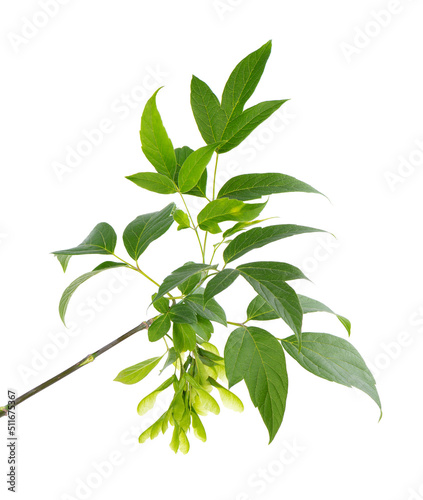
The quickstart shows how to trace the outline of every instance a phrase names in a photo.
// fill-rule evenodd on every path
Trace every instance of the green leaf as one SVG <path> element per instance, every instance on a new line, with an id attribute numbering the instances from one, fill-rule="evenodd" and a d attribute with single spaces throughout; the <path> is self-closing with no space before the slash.
<path id="1" fill-rule="evenodd" d="M 180 148 L 175 148 L 175 154 L 177 165 L 178 172 L 187 158 L 188 158 L 188 156 L 194 152 L 191 148 L 187 146 L 184 146 Z"/>
<path id="2" fill-rule="evenodd" d="M 351 335 L 351 322 L 346 318 L 342 316 L 337 314 L 332 310 L 321 302 L 303 295 L 298 295 L 302 309 L 304 314 L 308 313 L 319 312 L 327 312 L 335 315 L 346 329 L 349 336 Z"/>
<path id="3" fill-rule="evenodd" d="M 298 350 L 298 345 L 297 340 L 294 336 L 283 339 L 282 344 L 286 351 L 302 366 L 310 372 L 322 378 L 339 383 L 348 387 L 356 387 L 370 396 L 381 409 L 381 402 L 376 387 L 376 383 L 370 371 L 358 351 L 347 341 L 341 338 L 325 333 L 313 333 L 303 333 L 301 353 Z"/>
<path id="4" fill-rule="evenodd" d="M 205 169 L 197 185 L 192 189 L 185 194 L 199 197 L 206 198 L 207 182 L 207 170 Z M 180 169 L 185 161 L 192 152 L 193 154 L 193 150 L 187 146 L 183 146 L 185 147 L 175 149 L 175 153 L 177 161 L 177 173 L 176 178 L 178 178 Z"/>
<path id="5" fill-rule="evenodd" d="M 213 352 L 199 347 L 197 350 L 199 354 L 200 355 L 204 358 L 205 358 L 211 361 L 216 362 L 223 361 L 223 358 L 217 354 L 216 354 Z"/>
<path id="6" fill-rule="evenodd" d="M 254 219 L 259 215 L 266 205 L 266 203 L 254 204 L 247 204 L 241 201 L 224 198 L 223 199 L 215 200 L 209 203 L 202 209 L 198 215 L 197 220 L 200 228 L 213 234 L 221 232 L 218 222 L 233 221 L 250 221 Z"/>
<path id="7" fill-rule="evenodd" d="M 135 174 L 125 177 L 134 183 L 138 186 L 147 190 L 158 193 L 163 194 L 171 194 L 177 191 L 175 184 L 172 179 L 163 175 L 159 173 L 151 172 L 143 172 Z"/>
<path id="8" fill-rule="evenodd" d="M 190 228 L 190 223 L 188 215 L 182 210 L 178 209 L 174 211 L 173 215 L 174 219 L 178 224 L 177 231 L 185 229 Z"/>
<path id="9" fill-rule="evenodd" d="M 175 349 L 172 347 L 171 347 L 168 352 L 168 356 L 166 361 L 163 367 L 160 371 L 160 374 L 169 366 L 176 362 L 179 358 L 179 356 Z"/>
<path id="10" fill-rule="evenodd" d="M 195 349 L 196 345 L 196 334 L 194 330 L 191 325 L 187 324 L 179 323 L 175 323 L 173 326 L 173 339 L 175 350 L 180 353 L 187 351 L 191 351 Z"/>
<path id="11" fill-rule="evenodd" d="M 134 384 L 140 381 L 146 377 L 155 367 L 159 363 L 163 356 L 148 359 L 142 362 L 127 368 L 121 371 L 114 380 L 125 384 L 130 385 Z"/>
<path id="12" fill-rule="evenodd" d="M 200 317 L 219 323 L 225 326 L 227 326 L 226 315 L 223 309 L 214 299 L 210 299 L 205 306 L 204 299 L 204 290 L 203 293 L 196 293 L 188 296 L 184 301 L 184 303 L 191 307 Z"/>
<path id="13" fill-rule="evenodd" d="M 279 316 L 269 304 L 258 294 L 249 304 L 247 310 L 247 322 L 252 320 L 257 321 L 263 321 L 279 319 Z"/>
<path id="14" fill-rule="evenodd" d="M 92 271 L 82 275 L 71 283 L 64 291 L 60 300 L 59 307 L 59 312 L 61 320 L 65 325 L 65 316 L 67 311 L 68 305 L 72 296 L 78 287 L 90 278 L 96 275 L 105 270 L 120 267 L 127 267 L 125 263 L 111 262 L 104 262 L 98 266 Z"/>
<path id="15" fill-rule="evenodd" d="M 207 177 L 208 179 L 207 169 L 205 169 L 197 185 L 192 189 L 186 193 L 185 194 L 202 198 L 207 198 Z"/>
<path id="16" fill-rule="evenodd" d="M 52 252 L 55 256 L 62 255 L 74 255 L 97 254 L 113 254 L 117 241 L 117 236 L 113 228 L 108 223 L 101 223 L 96 226 L 80 245 L 69 249 Z"/>
<path id="17" fill-rule="evenodd" d="M 270 219 L 271 218 L 266 218 L 268 219 L 264 219 L 247 222 L 240 222 L 236 224 L 231 228 L 227 230 L 223 233 L 223 238 L 227 238 L 252 226 L 260 223 Z"/>
<path id="18" fill-rule="evenodd" d="M 162 384 L 154 391 L 141 400 L 137 407 L 137 411 L 140 416 L 144 415 L 150 410 L 154 407 L 158 395 L 172 385 L 173 382 L 178 379 L 173 375 Z"/>
<path id="19" fill-rule="evenodd" d="M 214 276 L 208 283 L 205 290 L 204 295 L 204 302 L 206 305 L 208 301 L 216 295 L 220 293 L 231 285 L 236 279 L 239 275 L 239 271 L 235 269 L 224 269 Z"/>
<path id="20" fill-rule="evenodd" d="M 273 262 L 257 262 L 249 264 L 245 264 L 237 268 L 246 280 L 263 299 L 265 299 L 294 332 L 298 338 L 301 346 L 301 332 L 303 312 L 297 295 L 293 289 L 284 282 L 288 279 L 299 279 L 304 276 L 300 270 L 288 264 Z"/>
<path id="21" fill-rule="evenodd" d="M 68 266 L 69 260 L 70 262 L 71 255 L 56 255 L 57 258 L 63 270 L 63 272 L 66 272 Z"/>
<path id="22" fill-rule="evenodd" d="M 191 324 L 191 325 L 195 332 L 197 336 L 197 343 L 201 343 L 209 341 L 213 332 L 214 332 L 214 328 L 210 320 L 197 315 L 197 319 L 195 323 Z"/>
<path id="23" fill-rule="evenodd" d="M 296 235 L 317 232 L 325 232 L 321 230 L 309 227 L 290 224 L 283 224 L 279 225 L 273 225 L 262 228 L 260 227 L 249 230 L 239 235 L 230 242 L 223 252 L 223 256 L 226 263 L 236 260 L 250 251 L 264 246 L 275 241 Z"/>
<path id="24" fill-rule="evenodd" d="M 253 403 L 258 409 L 269 432 L 270 442 L 273 440 L 282 422 L 285 410 L 288 387 L 288 380 L 284 353 L 278 341 L 267 331 L 254 327 L 240 327 L 231 333 L 226 344 L 224 355 L 226 371 L 230 387 L 244 379 L 250 394 Z"/>
<path id="25" fill-rule="evenodd" d="M 221 106 L 218 99 L 206 83 L 194 76 L 193 75 L 191 83 L 191 105 L 195 120 L 199 130 L 206 144 L 212 144 L 218 142 L 227 123 L 228 119 L 225 112 Z"/>
<path id="26" fill-rule="evenodd" d="M 160 315 L 158 318 L 156 318 L 148 330 L 148 337 L 151 342 L 158 341 L 166 335 L 170 329 L 171 325 L 171 321 L 168 313 Z"/>
<path id="27" fill-rule="evenodd" d="M 164 279 L 153 302 L 157 301 L 167 293 L 183 283 L 189 278 L 197 274 L 207 270 L 216 269 L 217 265 L 198 264 L 189 262 L 178 268 L 175 270 L 168 276 Z"/>
<path id="28" fill-rule="evenodd" d="M 169 317 L 173 323 L 186 323 L 190 324 L 196 322 L 196 315 L 191 308 L 182 303 L 175 304 L 177 305 L 172 306 L 169 312 Z"/>
<path id="29" fill-rule="evenodd" d="M 247 321 L 253 320 L 258 321 L 274 320 L 279 318 L 278 314 L 272 308 L 262 297 L 256 296 L 250 303 L 247 309 Z M 350 336 L 351 331 L 351 324 L 348 319 L 336 314 L 329 308 L 322 303 L 314 299 L 298 294 L 298 298 L 304 314 L 316 312 L 327 312 L 335 315 L 346 329 Z"/>
<path id="30" fill-rule="evenodd" d="M 220 153 L 225 153 L 231 150 L 240 144 L 252 131 L 269 117 L 283 105 L 288 100 L 275 100 L 260 103 L 244 111 L 243 113 L 229 121 L 221 140 L 226 142 L 216 150 Z"/>
<path id="31" fill-rule="evenodd" d="M 162 313 L 166 313 L 169 311 L 170 305 L 169 299 L 165 298 L 164 297 L 154 302 L 154 300 L 157 294 L 153 294 L 152 299 L 153 303 L 153 307 L 159 312 Z"/>
<path id="32" fill-rule="evenodd" d="M 156 103 L 156 98 L 157 94 L 160 89 L 159 88 L 147 102 L 142 115 L 140 135 L 142 145 L 142 149 L 146 157 L 155 168 L 157 172 L 166 176 L 171 179 L 175 179 L 176 167 L 176 159 L 174 149 L 172 144 L 163 125 Z"/>
<path id="33" fill-rule="evenodd" d="M 271 261 L 259 261 L 243 264 L 238 266 L 237 269 L 240 273 L 248 274 L 255 279 L 261 281 L 271 280 L 288 281 L 300 279 L 308 279 L 299 268 L 290 264 Z"/>
<path id="34" fill-rule="evenodd" d="M 153 241 L 157 239 L 167 231 L 173 223 L 174 219 L 172 214 L 175 208 L 175 203 L 170 203 L 161 211 L 150 213 L 139 216 L 127 226 L 123 234 L 123 241 L 126 249 L 131 258 L 137 261 L 141 255 Z"/>
<path id="35" fill-rule="evenodd" d="M 226 182 L 219 192 L 217 198 L 222 198 L 224 197 L 247 201 L 256 199 L 273 194 L 292 192 L 300 192 L 322 194 L 309 185 L 290 176 L 278 173 L 259 173 L 257 174 L 245 174 L 233 177 Z"/>
<path id="36" fill-rule="evenodd" d="M 179 172 L 178 179 L 178 184 L 181 192 L 184 193 L 188 192 L 195 187 L 200 180 L 203 173 L 210 161 L 215 150 L 216 144 L 205 146 L 197 150 L 189 155 L 183 164 Z"/>
<path id="37" fill-rule="evenodd" d="M 340 315 L 336 315 L 339 320 L 343 326 L 344 326 L 348 333 L 348 336 L 351 336 L 351 322 L 347 318 Z"/>
<path id="38" fill-rule="evenodd" d="M 202 375 L 207 378 L 208 374 L 208 373 L 205 372 L 205 367 L 201 365 L 204 365 L 208 367 L 213 367 L 217 366 L 218 363 L 214 362 L 216 361 L 211 360 L 207 357 L 205 357 L 200 354 L 196 355 L 196 362 L 199 373 L 200 379 Z M 217 373 L 212 375 L 217 376 Z"/>
<path id="39" fill-rule="evenodd" d="M 178 289 L 182 292 L 182 294 L 186 295 L 192 292 L 197 286 L 203 278 L 205 274 L 204 272 L 193 275 L 189 278 L 182 283 L 183 284 L 178 285 Z M 194 262 L 189 262 L 192 263 Z"/>
<path id="40" fill-rule="evenodd" d="M 269 41 L 257 50 L 246 57 L 237 65 L 231 74 L 225 86 L 222 96 L 222 108 L 225 110 L 229 120 L 240 114 L 243 110 L 244 106 L 253 93 L 263 73 L 267 61 L 270 55 L 272 43 Z"/>

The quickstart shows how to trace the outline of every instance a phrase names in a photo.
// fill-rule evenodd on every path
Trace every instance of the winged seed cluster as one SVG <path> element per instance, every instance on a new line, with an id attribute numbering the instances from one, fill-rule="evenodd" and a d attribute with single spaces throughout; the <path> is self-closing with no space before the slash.
<path id="1" fill-rule="evenodd" d="M 153 407 L 160 392 L 171 389 L 175 394 L 167 411 L 139 437 L 141 443 L 167 431 L 169 424 L 173 427 L 170 449 L 187 453 L 189 449 L 188 433 L 191 428 L 196 437 L 205 442 L 206 434 L 201 418 L 209 413 L 219 414 L 220 408 L 213 394 L 218 393 L 222 404 L 237 411 L 243 411 L 243 403 L 228 389 L 243 380 L 273 440 L 283 420 L 288 389 L 285 352 L 308 371 L 322 378 L 362 390 L 381 406 L 374 379 L 359 353 L 344 339 L 329 334 L 302 331 L 302 315 L 321 311 L 336 314 L 317 300 L 297 294 L 287 282 L 306 278 L 301 270 L 287 263 L 269 261 L 251 262 L 234 267 L 234 261 L 255 249 L 290 236 L 319 231 L 310 227 L 286 224 L 255 226 L 265 221 L 258 219 L 267 202 L 246 203 L 276 193 L 296 192 L 319 193 L 314 188 L 292 177 L 278 173 L 245 174 L 233 177 L 216 194 L 215 183 L 219 156 L 232 150 L 286 101 L 282 100 L 266 101 L 244 109 L 260 79 L 271 51 L 270 41 L 237 64 L 227 81 L 220 102 L 206 83 L 194 76 L 191 85 L 191 106 L 197 125 L 206 145 L 194 151 L 187 146 L 175 149 L 164 127 L 156 105 L 157 90 L 147 102 L 142 115 L 140 135 L 143 153 L 154 168 L 155 172 L 143 172 L 127 177 L 138 186 L 163 195 L 176 194 L 181 197 L 185 210 L 177 209 L 173 202 L 160 211 L 139 216 L 124 229 L 123 241 L 131 262 L 114 254 L 118 236 L 108 223 L 99 223 L 81 244 L 69 249 L 55 252 L 65 272 L 71 255 L 99 254 L 114 258 L 75 280 L 64 292 L 60 302 L 60 314 L 63 322 L 71 295 L 86 280 L 106 270 L 121 266 L 138 272 L 158 288 L 152 299 L 157 314 L 147 333 L 151 342 L 163 341 L 165 353 L 122 370 L 114 380 L 127 384 L 135 384 L 147 376 L 162 361 L 162 371 L 173 371 L 172 375 L 138 404 L 138 412 L 141 416 Z M 175 221 L 179 230 L 194 231 L 201 253 L 201 262 L 188 262 L 173 271 L 159 284 L 140 268 L 140 258 L 152 242 L 166 233 Z M 241 278 L 258 294 L 247 307 L 246 318 L 242 323 L 228 322 L 224 310 L 214 297 Z M 293 332 L 292 336 L 280 340 L 254 323 L 272 320 L 284 321 Z M 222 356 L 211 341 L 215 323 L 236 326 L 229 336 Z M 194 218 L 185 202 L 186 195 L 204 198 L 204 208 Z M 213 193 L 207 193 L 207 167 L 215 154 Z M 208 233 L 222 235 L 208 260 Z M 223 263 L 214 263 L 217 249 L 224 244 Z M 350 323 L 345 317 L 337 316 L 350 335 Z M 230 221 L 236 224 L 223 231 L 220 224 Z"/>

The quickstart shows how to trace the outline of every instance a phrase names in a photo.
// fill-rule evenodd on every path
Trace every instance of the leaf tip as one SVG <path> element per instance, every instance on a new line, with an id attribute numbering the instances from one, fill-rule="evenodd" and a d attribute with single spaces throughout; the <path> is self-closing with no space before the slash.
<path id="1" fill-rule="evenodd" d="M 59 315 L 62 322 L 65 327 L 66 329 L 67 327 L 65 318 L 66 314 L 66 309 L 63 310 L 61 306 L 63 304 L 60 304 L 59 309 Z"/>
<path id="2" fill-rule="evenodd" d="M 274 439 L 276 435 L 276 433 L 272 433 L 269 429 L 269 440 L 268 445 L 270 445 Z"/>
<path id="3" fill-rule="evenodd" d="M 320 194 L 325 197 L 328 202 L 333 206 L 334 205 L 330 198 L 323 193 L 319 192 L 317 193 Z"/>

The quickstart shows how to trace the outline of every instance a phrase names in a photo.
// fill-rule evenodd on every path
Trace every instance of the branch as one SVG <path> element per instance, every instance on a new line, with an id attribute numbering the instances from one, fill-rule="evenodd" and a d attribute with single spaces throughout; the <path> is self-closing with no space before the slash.
<path id="1" fill-rule="evenodd" d="M 151 318 L 116 339 L 98 350 L 82 359 L 82 360 L 64 371 L 17 398 L 14 402 L 14 407 L 26 400 L 74 372 L 80 368 L 94 361 L 99 356 L 128 338 L 138 332 L 149 328 L 153 322 L 155 318 Z M 0 418 L 6 416 L 8 413 L 8 405 L 0 407 Z"/>

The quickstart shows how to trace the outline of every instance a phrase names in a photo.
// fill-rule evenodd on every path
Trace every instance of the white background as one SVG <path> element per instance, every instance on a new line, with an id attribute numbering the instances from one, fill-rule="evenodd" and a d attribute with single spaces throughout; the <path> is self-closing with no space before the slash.
<path id="1" fill-rule="evenodd" d="M 144 320 L 153 287 L 137 275 L 110 272 L 92 279 L 75 294 L 69 309 L 67 334 L 56 311 L 61 292 L 70 282 L 102 261 L 101 256 L 74 257 L 65 275 L 49 252 L 78 244 L 98 222 L 108 221 L 120 235 L 128 222 L 140 214 L 159 209 L 173 199 L 140 190 L 123 177 L 150 168 L 140 149 L 138 131 L 142 107 L 155 88 L 164 85 L 157 102 L 174 145 L 202 146 L 188 103 L 191 73 L 206 81 L 219 96 L 229 73 L 241 58 L 273 38 L 273 51 L 262 80 L 250 104 L 269 99 L 291 98 L 274 118 L 257 129 L 243 148 L 221 157 L 220 185 L 232 174 L 273 170 L 296 176 L 327 194 L 332 203 L 316 195 L 274 195 L 265 210 L 266 216 L 279 215 L 279 221 L 321 227 L 338 236 L 307 235 L 277 243 L 243 259 L 285 260 L 302 267 L 314 283 L 296 287 L 351 319 L 354 328 L 351 340 L 375 372 L 385 416 L 378 425 L 378 409 L 365 394 L 314 377 L 289 358 L 290 387 L 285 421 L 270 447 L 266 430 L 242 383 L 234 389 L 247 406 L 242 415 L 223 409 L 220 415 L 206 417 L 207 444 L 192 439 L 188 456 L 174 455 L 168 447 L 170 434 L 138 446 L 138 434 L 151 423 L 151 416 L 138 417 L 136 403 L 161 382 L 156 372 L 137 386 L 124 386 L 112 380 L 121 369 L 162 352 L 160 345 L 150 345 L 142 332 L 80 371 L 18 407 L 19 457 L 17 498 L 55 500 L 93 498 L 186 498 L 234 500 L 260 499 L 391 500 L 423 499 L 421 382 L 422 378 L 423 282 L 421 223 L 423 75 L 421 61 L 423 5 L 416 1 L 335 0 L 294 2 L 261 0 L 121 1 L 64 1 L 45 14 L 37 0 L 23 0 L 1 3 L 1 106 L 0 257 L 1 285 L 0 404 L 5 404 L 9 387 L 22 394 Z M 188 259 L 199 260 L 194 235 L 171 229 L 161 242 L 152 244 L 142 259 L 142 266 L 159 281 Z M 106 125 L 107 132 L 78 164 L 59 176 L 57 165 L 86 138 L 83 133 Z M 239 321 L 252 294 L 241 282 L 218 298 L 232 320 Z M 338 320 L 322 313 L 306 317 L 306 328 L 346 336 Z M 6 419 L 2 419 L 0 441 L 2 499 L 6 491 Z M 281 321 L 268 326 L 278 337 L 289 333 Z M 215 335 L 221 349 L 229 333 L 222 327 Z M 151 415 L 158 418 L 164 402 Z"/>

